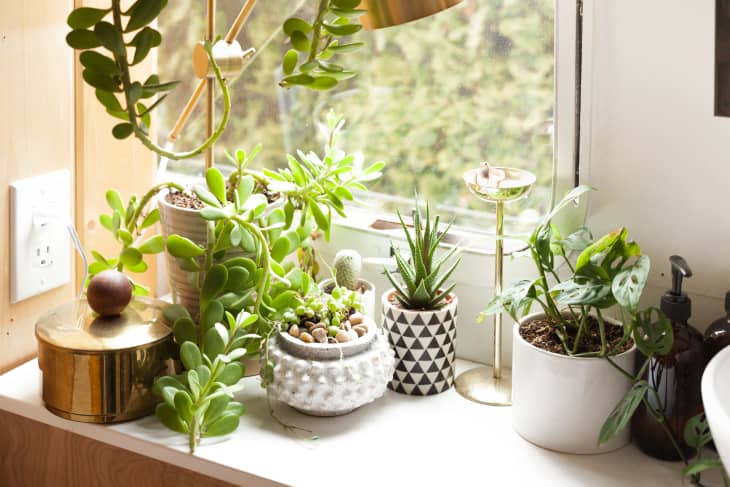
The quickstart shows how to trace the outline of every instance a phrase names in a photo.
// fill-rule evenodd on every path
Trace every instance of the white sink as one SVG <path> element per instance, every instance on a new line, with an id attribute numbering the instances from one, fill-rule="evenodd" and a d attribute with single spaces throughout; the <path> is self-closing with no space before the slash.
<path id="1" fill-rule="evenodd" d="M 702 379 L 702 396 L 706 414 L 716 447 L 725 466 L 730 465 L 730 347 L 726 347 L 715 356 L 707 366 Z"/>

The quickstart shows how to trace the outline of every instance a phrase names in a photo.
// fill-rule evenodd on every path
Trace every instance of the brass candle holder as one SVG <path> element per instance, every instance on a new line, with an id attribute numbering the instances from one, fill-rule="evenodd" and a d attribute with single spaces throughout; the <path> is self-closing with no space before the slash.
<path id="1" fill-rule="evenodd" d="M 536 177 L 530 172 L 519 169 L 503 167 L 491 167 L 486 163 L 482 163 L 481 167 L 467 171 L 464 175 L 464 181 L 471 193 L 479 199 L 496 205 L 495 261 L 494 291 L 496 296 L 502 292 L 504 251 L 503 242 L 504 204 L 526 196 L 536 181 Z M 472 369 L 463 373 L 456 378 L 455 385 L 457 392 L 467 399 L 480 403 L 495 406 L 511 406 L 511 372 L 502 368 L 502 315 L 499 313 L 494 316 L 494 332 L 493 341 L 494 357 L 493 366 L 484 366 Z"/>

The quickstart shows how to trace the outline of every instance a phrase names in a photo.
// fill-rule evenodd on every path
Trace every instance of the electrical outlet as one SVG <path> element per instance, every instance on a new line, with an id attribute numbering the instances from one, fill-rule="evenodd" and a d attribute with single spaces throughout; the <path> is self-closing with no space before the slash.
<path id="1" fill-rule="evenodd" d="M 11 302 L 14 303 L 63 285 L 70 281 L 70 242 L 67 225 L 71 220 L 71 176 L 69 170 L 62 170 L 14 182 L 10 185 L 11 209 Z"/>

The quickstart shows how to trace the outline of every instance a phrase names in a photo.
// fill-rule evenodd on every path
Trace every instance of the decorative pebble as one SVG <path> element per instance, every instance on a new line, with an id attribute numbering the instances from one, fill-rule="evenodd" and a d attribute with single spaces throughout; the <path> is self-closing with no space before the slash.
<path id="1" fill-rule="evenodd" d="M 327 331 L 322 327 L 311 330 L 312 331 L 312 335 L 315 340 L 320 343 L 326 343 L 327 341 Z"/>
<path id="2" fill-rule="evenodd" d="M 349 321 L 353 326 L 361 324 L 364 320 L 363 314 L 359 313 L 354 313 L 349 317 Z"/>
<path id="3" fill-rule="evenodd" d="M 368 330 L 366 326 L 362 325 L 358 325 L 358 326 L 353 327 L 353 329 L 357 334 L 360 337 L 366 334 Z"/>
<path id="4" fill-rule="evenodd" d="M 299 337 L 300 335 L 300 333 L 299 326 L 295 324 L 291 326 L 288 332 L 292 337 Z"/>
<path id="5" fill-rule="evenodd" d="M 350 331 L 348 330 L 352 329 L 352 325 L 349 320 L 347 320 L 343 322 L 341 326 L 345 331 Z"/>
<path id="6" fill-rule="evenodd" d="M 320 322 L 315 324 L 310 328 L 309 327 L 310 332 L 312 332 L 317 329 L 326 329 L 326 327 L 324 323 Z"/>
<path id="7" fill-rule="evenodd" d="M 349 341 L 356 340 L 360 337 L 359 336 L 355 330 L 351 330 L 345 333 L 347 333 L 349 337 Z"/>
<path id="8" fill-rule="evenodd" d="M 302 332 L 299 337 L 299 339 L 306 343 L 313 343 L 314 339 L 312 335 L 306 332 Z"/>
<path id="9" fill-rule="evenodd" d="M 335 338 L 337 342 L 342 343 L 347 342 L 351 340 L 349 333 L 343 330 L 342 330 L 337 333 L 337 334 Z"/>
<path id="10" fill-rule="evenodd" d="M 305 320 L 304 325 L 307 329 L 311 329 L 314 325 L 314 322 L 310 321 L 306 321 Z"/>

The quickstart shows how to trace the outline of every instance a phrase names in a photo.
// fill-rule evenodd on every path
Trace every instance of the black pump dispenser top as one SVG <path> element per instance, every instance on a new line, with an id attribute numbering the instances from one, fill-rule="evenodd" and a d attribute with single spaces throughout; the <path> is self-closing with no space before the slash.
<path id="1" fill-rule="evenodd" d="M 688 278 L 692 276 L 692 272 L 685 259 L 678 255 L 674 255 L 670 257 L 672 277 L 672 289 L 666 292 L 661 299 L 661 309 L 670 321 L 677 322 L 686 322 L 689 318 L 691 314 L 691 301 L 687 294 L 682 291 L 682 282 L 684 278 Z M 726 299 L 726 306 L 729 304 Z"/>

